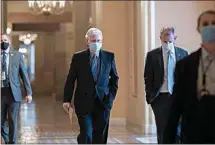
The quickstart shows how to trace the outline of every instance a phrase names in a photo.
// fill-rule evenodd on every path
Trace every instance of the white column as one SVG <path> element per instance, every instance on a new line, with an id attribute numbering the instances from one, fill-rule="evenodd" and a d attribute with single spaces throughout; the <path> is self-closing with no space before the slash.
<path id="1" fill-rule="evenodd" d="M 155 48 L 155 1 L 141 1 L 141 16 L 142 22 L 141 26 L 144 26 L 142 30 L 142 37 L 143 39 L 142 44 L 144 51 L 144 65 L 145 63 L 145 58 L 148 51 Z M 145 130 L 144 128 L 145 133 L 156 133 L 156 128 L 153 111 L 152 110 L 150 106 L 146 104 L 145 107 Z"/>
<path id="2" fill-rule="evenodd" d="M 137 132 L 145 132 L 145 124 L 147 123 L 148 119 L 146 119 L 148 111 L 145 111 L 146 105 L 144 96 L 145 92 L 144 87 L 144 75 L 143 77 L 144 69 L 144 58 L 145 38 L 143 34 L 144 34 L 145 29 L 144 18 L 143 13 L 145 16 L 145 13 L 141 12 L 144 10 L 143 5 L 145 5 L 145 2 L 137 1 L 132 1 L 129 5 L 129 29 L 128 29 L 130 37 L 129 38 L 129 72 L 130 76 L 129 81 L 129 95 L 128 99 L 127 120 L 127 128 L 130 130 Z"/>
<path id="3" fill-rule="evenodd" d="M 148 51 L 155 47 L 154 39 L 155 35 L 154 24 L 155 24 L 154 15 L 154 1 L 134 1 L 129 6 L 129 26 L 128 30 L 130 35 L 129 40 L 130 47 L 129 54 L 129 60 L 130 64 L 129 67 L 130 73 L 129 71 L 130 77 L 130 87 L 131 89 L 129 95 L 128 106 L 127 125 L 128 129 L 143 132 L 146 134 L 151 134 L 156 132 L 156 128 L 155 126 L 153 113 L 150 106 L 146 102 L 145 94 L 144 77 L 144 73 L 145 57 Z"/>
<path id="4" fill-rule="evenodd" d="M 101 28 L 102 13 L 102 9 L 103 3 L 102 1 L 91 1 L 91 20 L 90 20 L 92 24 L 90 24 L 94 27 Z"/>
<path id="5" fill-rule="evenodd" d="M 147 22 L 149 22 L 150 30 L 149 28 L 150 32 L 150 37 L 151 35 L 149 42 L 150 46 L 149 44 L 149 49 L 148 51 L 155 48 L 156 47 L 155 44 L 155 1 L 149 1 L 149 19 L 151 19 Z M 149 111 L 150 117 L 150 122 L 152 126 L 152 128 L 151 132 L 156 133 L 155 120 L 153 112 L 151 108 L 151 106 Z"/>

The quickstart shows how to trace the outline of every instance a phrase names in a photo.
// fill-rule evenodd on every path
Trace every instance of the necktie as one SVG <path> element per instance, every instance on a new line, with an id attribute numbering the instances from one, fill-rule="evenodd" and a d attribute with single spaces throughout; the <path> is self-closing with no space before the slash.
<path id="1" fill-rule="evenodd" d="M 97 74 L 98 76 L 98 57 L 95 55 L 93 55 L 91 62 L 91 70 L 93 75 L 94 81 L 97 81 L 97 76 L 98 78 Z"/>
<path id="2" fill-rule="evenodd" d="M 6 63 L 7 57 L 7 56 L 6 52 L 3 52 L 3 56 L 2 65 L 2 72 L 6 73 L 5 74 L 5 80 L 3 80 L 3 83 L 4 87 L 9 87 L 8 78 L 7 65 L 7 61 Z"/>
<path id="3" fill-rule="evenodd" d="M 174 78 L 174 74 L 175 64 L 173 54 L 169 49 L 168 54 L 168 89 L 170 94 L 174 93 L 173 92 Z"/>

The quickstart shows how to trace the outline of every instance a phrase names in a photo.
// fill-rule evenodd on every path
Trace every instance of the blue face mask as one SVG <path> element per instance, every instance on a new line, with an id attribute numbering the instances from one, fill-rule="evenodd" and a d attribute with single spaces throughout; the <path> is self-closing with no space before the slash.
<path id="1" fill-rule="evenodd" d="M 201 28 L 200 33 L 201 33 L 202 41 L 208 43 L 215 43 L 215 26 L 213 25 L 209 25 L 211 26 L 208 26 Z"/>
<path id="2" fill-rule="evenodd" d="M 101 49 L 102 45 L 102 43 L 90 43 L 89 45 L 90 49 L 94 50 L 95 51 L 99 51 Z"/>

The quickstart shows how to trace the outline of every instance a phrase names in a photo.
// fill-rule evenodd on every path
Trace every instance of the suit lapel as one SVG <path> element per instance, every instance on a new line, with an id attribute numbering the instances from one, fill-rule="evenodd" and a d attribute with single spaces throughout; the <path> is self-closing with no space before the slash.
<path id="1" fill-rule="evenodd" d="M 89 71 L 90 76 L 93 81 L 95 82 L 93 76 L 91 69 L 91 64 L 90 55 L 90 51 L 88 48 L 85 52 L 85 57 L 86 61 L 85 59 L 87 65 L 86 69 L 87 67 L 87 71 Z"/>
<path id="2" fill-rule="evenodd" d="M 160 47 L 157 52 L 157 57 L 160 68 L 161 72 L 161 77 L 165 76 L 164 75 L 164 67 L 163 58 L 162 47 Z"/>
<path id="3" fill-rule="evenodd" d="M 8 74 L 10 74 L 11 70 L 11 65 L 13 62 L 12 63 L 13 59 L 14 55 L 13 57 L 14 53 L 12 49 L 13 48 L 10 48 L 9 55 L 9 61 L 8 72 L 9 70 Z"/>
<path id="4" fill-rule="evenodd" d="M 197 86 L 198 82 L 197 84 L 198 78 L 198 74 L 199 62 L 201 54 L 201 49 L 200 49 L 195 53 L 193 55 L 193 59 L 191 63 L 193 64 L 190 64 L 190 67 L 192 67 L 191 72 L 191 73 L 193 76 L 193 80 L 190 81 L 194 83 L 190 86 L 192 86 L 196 87 L 192 89 L 195 90 L 195 95 L 194 95 L 196 98 L 197 100 L 197 94 L 198 84 Z"/>
<path id="5" fill-rule="evenodd" d="M 180 61 L 181 55 L 178 49 L 176 48 L 178 47 L 173 48 L 175 49 L 175 51 L 176 63 L 179 59 Z"/>
<path id="6" fill-rule="evenodd" d="M 103 70 L 104 66 L 104 56 L 105 58 L 103 50 L 100 50 L 100 54 L 99 55 L 100 61 L 99 66 L 100 64 L 99 68 L 98 77 L 97 82 L 98 82 Z"/>

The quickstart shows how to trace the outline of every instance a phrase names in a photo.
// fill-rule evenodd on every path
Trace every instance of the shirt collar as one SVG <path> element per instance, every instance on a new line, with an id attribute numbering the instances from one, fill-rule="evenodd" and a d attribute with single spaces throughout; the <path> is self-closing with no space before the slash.
<path id="1" fill-rule="evenodd" d="M 174 52 L 175 48 L 175 47 L 169 50 L 162 47 L 162 51 L 163 51 L 168 54 L 170 51 L 173 55 L 175 51 Z"/>
<path id="2" fill-rule="evenodd" d="M 94 54 L 94 52 L 93 54 L 90 50 L 90 56 L 93 57 L 95 55 L 98 57 L 99 57 L 100 50 L 99 52 L 98 50 L 98 52 Z"/>
<path id="3" fill-rule="evenodd" d="M 4 51 L 7 55 L 8 54 L 10 50 L 10 46 L 8 49 Z M 3 49 L 1 52 L 3 53 Z"/>

